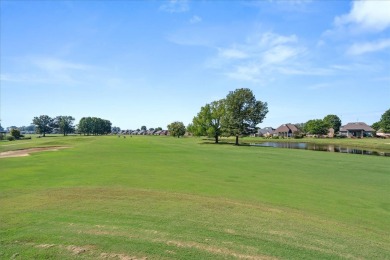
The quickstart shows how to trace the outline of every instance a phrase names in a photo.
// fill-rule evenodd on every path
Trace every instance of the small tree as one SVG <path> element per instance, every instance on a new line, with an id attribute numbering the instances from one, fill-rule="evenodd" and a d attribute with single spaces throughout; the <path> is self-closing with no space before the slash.
<path id="1" fill-rule="evenodd" d="M 21 135 L 19 130 L 15 128 L 13 128 L 13 130 L 12 128 L 10 132 L 11 136 L 12 136 L 16 139 L 20 139 Z"/>
<path id="2" fill-rule="evenodd" d="M 115 134 L 120 133 L 121 130 L 120 127 L 118 127 L 114 126 L 113 128 L 112 126 L 111 132 Z"/>
<path id="3" fill-rule="evenodd" d="M 147 129 L 147 127 L 145 126 L 141 126 L 141 130 L 146 131 Z"/>
<path id="4" fill-rule="evenodd" d="M 225 115 L 225 100 L 223 99 L 221 100 L 212 102 L 211 104 L 207 104 L 201 108 L 200 112 L 193 119 L 192 124 L 189 125 L 188 129 L 193 135 L 198 136 L 207 136 L 215 138 L 215 143 L 218 143 L 218 139 L 222 132 L 222 122 Z"/>
<path id="5" fill-rule="evenodd" d="M 178 121 L 172 123 L 167 126 L 169 131 L 172 136 L 177 137 L 184 136 L 186 129 L 183 123 Z"/>

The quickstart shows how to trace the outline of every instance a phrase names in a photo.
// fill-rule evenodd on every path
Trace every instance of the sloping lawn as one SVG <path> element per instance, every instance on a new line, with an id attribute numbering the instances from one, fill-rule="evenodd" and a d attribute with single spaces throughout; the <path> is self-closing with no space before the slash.
<path id="1" fill-rule="evenodd" d="M 54 259 L 95 258 L 112 259 L 312 259 L 390 259 L 390 158 L 382 157 L 257 147 L 206 144 L 202 139 L 144 136 L 121 138 L 113 136 L 96 137 L 71 136 L 67 137 L 51 137 L 15 142 L 0 143 L 0 152 L 30 147 L 65 146 L 70 148 L 55 151 L 37 152 L 25 157 L 0 158 L 0 259 L 32 259 L 50 258 Z"/>

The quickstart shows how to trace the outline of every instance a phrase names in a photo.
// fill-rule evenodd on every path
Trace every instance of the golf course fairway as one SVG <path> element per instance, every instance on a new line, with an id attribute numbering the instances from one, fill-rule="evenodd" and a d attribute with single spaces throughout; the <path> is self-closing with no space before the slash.
<path id="1" fill-rule="evenodd" d="M 28 156 L 0 158 L 0 259 L 249 259 L 390 259 L 390 157 L 371 156 L 261 147 L 237 146 L 230 144 L 211 144 L 200 138 L 175 138 L 167 136 L 135 136 L 126 138 L 113 136 L 55 136 L 0 143 L 0 152 L 4 152 L 31 148 L 56 147 L 56 150 L 30 152 Z"/>

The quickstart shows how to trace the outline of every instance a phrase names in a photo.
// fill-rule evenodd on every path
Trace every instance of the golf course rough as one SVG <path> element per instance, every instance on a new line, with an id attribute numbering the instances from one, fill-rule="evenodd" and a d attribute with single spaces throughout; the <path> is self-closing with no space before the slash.
<path id="1" fill-rule="evenodd" d="M 39 147 L 69 147 L 55 151 L 36 151 L 28 156 L 0 158 L 0 259 L 33 259 L 51 258 L 56 259 L 314 259 L 390 259 L 390 160 L 386 157 L 367 156 L 260 147 L 238 146 L 223 143 L 219 145 L 209 144 L 200 138 L 180 138 L 144 136 L 123 139 L 112 136 L 95 137 L 89 136 L 33 138 L 31 141 L 9 146 L 9 142 L 0 142 L 0 153 Z"/>

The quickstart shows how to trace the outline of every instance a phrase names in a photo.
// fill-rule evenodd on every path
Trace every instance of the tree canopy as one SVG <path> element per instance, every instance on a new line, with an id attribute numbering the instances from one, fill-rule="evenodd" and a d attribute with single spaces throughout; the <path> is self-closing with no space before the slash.
<path id="1" fill-rule="evenodd" d="M 215 138 L 215 143 L 218 143 L 218 138 L 222 133 L 222 122 L 225 115 L 225 100 L 224 99 L 215 101 L 202 107 L 199 113 L 192 119 L 192 124 L 189 125 L 188 130 L 196 136 L 207 136 Z"/>
<path id="2" fill-rule="evenodd" d="M 178 121 L 175 121 L 167 126 L 171 136 L 177 137 L 184 136 L 186 129 L 183 123 Z"/>
<path id="3" fill-rule="evenodd" d="M 340 128 L 342 123 L 340 118 L 336 115 L 334 115 L 330 114 L 330 115 L 325 116 L 323 120 L 324 122 L 324 123 L 328 125 L 328 128 L 333 128 L 335 132 L 339 132 Z"/>
<path id="4" fill-rule="evenodd" d="M 380 127 L 384 133 L 390 133 L 390 109 L 388 109 L 388 110 L 384 112 L 384 115 L 383 113 L 379 122 Z"/>
<path id="5" fill-rule="evenodd" d="M 226 104 L 225 108 L 226 110 L 226 115 L 223 119 L 222 123 L 224 131 L 231 135 L 236 135 L 236 140 L 235 144 L 238 145 L 238 139 L 239 135 L 246 135 L 255 132 L 256 128 L 256 125 L 262 122 L 268 112 L 268 107 L 266 102 L 257 101 L 251 90 L 247 88 L 242 88 L 230 92 L 227 96 L 225 100 Z"/>
<path id="6" fill-rule="evenodd" d="M 75 119 L 71 116 L 57 116 L 54 120 L 54 125 L 59 128 L 59 131 L 65 136 L 69 134 L 74 132 L 74 128 L 73 123 Z"/>
<path id="7" fill-rule="evenodd" d="M 313 119 L 313 120 L 306 121 L 304 129 L 306 133 L 310 134 L 319 135 L 326 135 L 328 132 L 329 126 L 324 120 L 318 119 Z"/>
<path id="8" fill-rule="evenodd" d="M 78 126 L 78 131 L 80 134 L 89 135 L 102 135 L 111 133 L 111 122 L 108 120 L 103 119 L 95 117 L 84 117 L 82 118 L 81 118 L 79 123 Z"/>
<path id="9" fill-rule="evenodd" d="M 47 115 L 42 115 L 38 117 L 34 117 L 33 122 L 33 123 L 36 127 L 36 129 L 37 133 L 42 134 L 45 138 L 46 133 L 50 133 L 52 131 L 53 125 L 53 119 Z"/>

